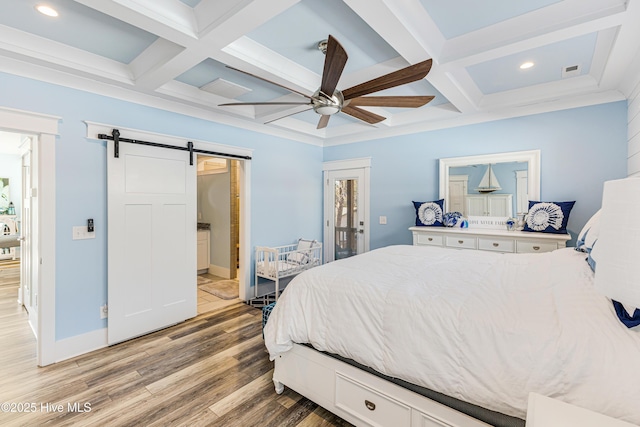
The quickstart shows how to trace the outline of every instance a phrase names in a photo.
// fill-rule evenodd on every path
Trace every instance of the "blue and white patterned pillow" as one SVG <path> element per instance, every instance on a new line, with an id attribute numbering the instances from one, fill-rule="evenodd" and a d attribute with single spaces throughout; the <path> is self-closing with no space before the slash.
<path id="1" fill-rule="evenodd" d="M 523 231 L 536 232 L 541 232 L 563 234 L 567 233 L 567 224 L 569 219 L 569 215 L 576 201 L 564 202 L 552 202 L 530 201 Z"/>
<path id="2" fill-rule="evenodd" d="M 413 201 L 414 207 L 416 211 L 416 219 L 415 226 L 443 226 L 443 213 L 444 199 L 440 199 L 440 200 L 428 202 L 419 202 Z"/>

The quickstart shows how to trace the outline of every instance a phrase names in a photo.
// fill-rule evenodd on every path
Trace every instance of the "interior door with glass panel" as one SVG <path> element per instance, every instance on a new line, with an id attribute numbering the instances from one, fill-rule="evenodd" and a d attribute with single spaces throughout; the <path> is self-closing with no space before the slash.
<path id="1" fill-rule="evenodd" d="M 325 234 L 327 261 L 338 260 L 365 252 L 365 233 L 367 225 L 365 221 L 365 212 L 366 206 L 364 186 L 365 184 L 364 169 L 350 169 L 348 170 L 327 171 L 325 182 L 328 206 L 325 210 L 325 224 L 328 230 Z"/>

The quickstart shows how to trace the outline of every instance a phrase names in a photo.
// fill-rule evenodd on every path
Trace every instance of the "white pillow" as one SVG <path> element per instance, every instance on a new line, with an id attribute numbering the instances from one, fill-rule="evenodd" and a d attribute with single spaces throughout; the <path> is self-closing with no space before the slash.
<path id="1" fill-rule="evenodd" d="M 297 247 L 295 252 L 289 254 L 287 258 L 288 261 L 303 265 L 309 263 L 310 254 L 310 250 L 314 247 L 317 242 L 316 240 L 311 240 L 299 239 Z"/>
<path id="2" fill-rule="evenodd" d="M 598 237 L 600 226 L 600 218 L 601 210 L 598 210 L 588 221 L 582 229 L 577 238 L 576 246 L 576 250 L 584 252 L 591 252 Z"/>

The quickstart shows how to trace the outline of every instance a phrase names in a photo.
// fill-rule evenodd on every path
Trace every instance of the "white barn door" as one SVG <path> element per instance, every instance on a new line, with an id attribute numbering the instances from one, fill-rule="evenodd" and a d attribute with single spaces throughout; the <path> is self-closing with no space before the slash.
<path id="1" fill-rule="evenodd" d="M 189 154 L 183 151 L 126 143 L 119 143 L 119 158 L 114 158 L 114 142 L 109 140 L 108 145 L 108 336 L 109 345 L 163 328 L 195 316 L 197 312 L 196 261 L 196 166 L 189 165 Z"/>

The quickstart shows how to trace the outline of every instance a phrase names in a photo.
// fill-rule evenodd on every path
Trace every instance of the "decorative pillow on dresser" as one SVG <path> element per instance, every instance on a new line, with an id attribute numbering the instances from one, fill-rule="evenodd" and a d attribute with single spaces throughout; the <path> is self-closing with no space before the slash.
<path id="1" fill-rule="evenodd" d="M 553 202 L 529 201 L 529 209 L 527 214 L 523 231 L 536 232 L 541 232 L 563 234 L 568 233 L 566 228 L 569 219 L 569 215 L 576 201 L 562 202 Z"/>
<path id="2" fill-rule="evenodd" d="M 419 202 L 413 201 L 416 212 L 416 226 L 443 226 L 443 215 L 444 199 L 439 199 L 441 200 L 426 202 Z"/>

